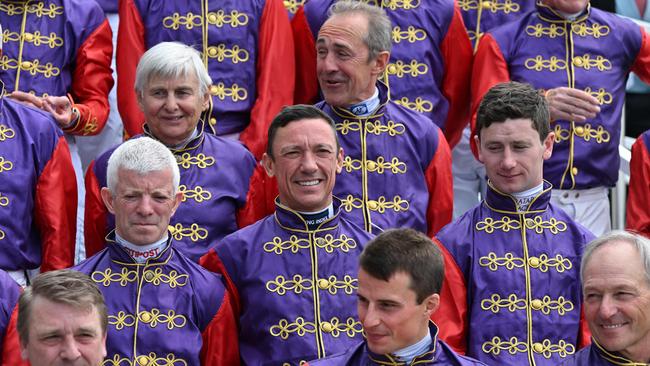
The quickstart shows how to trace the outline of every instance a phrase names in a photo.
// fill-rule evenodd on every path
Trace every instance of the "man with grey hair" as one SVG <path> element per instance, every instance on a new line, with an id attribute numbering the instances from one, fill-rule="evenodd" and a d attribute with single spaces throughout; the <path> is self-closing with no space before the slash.
<path id="1" fill-rule="evenodd" d="M 391 20 L 383 9 L 357 1 L 339 1 L 330 8 L 330 16 L 320 28 L 316 42 L 318 79 L 325 100 L 316 105 L 335 121 L 341 145 L 346 153 L 341 176 L 337 179 L 334 194 L 342 200 L 342 207 L 357 224 L 373 234 L 393 227 L 410 227 L 431 236 L 451 220 L 452 198 L 451 158 L 448 144 L 442 132 L 428 117 L 391 101 L 387 85 L 378 81 L 387 67 L 391 52 Z"/>
<path id="2" fill-rule="evenodd" d="M 126 141 L 112 153 L 108 162 L 108 187 L 101 188 L 101 196 L 107 208 L 115 217 L 115 230 L 107 235 L 105 249 L 75 267 L 79 271 L 90 275 L 107 299 L 109 326 L 107 348 L 109 360 L 115 364 L 153 365 L 163 361 L 191 365 L 230 365 L 239 363 L 236 327 L 230 298 L 219 275 L 208 272 L 176 249 L 168 229 L 170 219 L 182 201 L 183 194 L 179 189 L 179 168 L 175 157 L 164 144 L 147 137 Z"/>
<path id="3" fill-rule="evenodd" d="M 180 43 L 164 42 L 149 49 L 141 58 L 136 72 L 135 87 L 139 104 L 145 116 L 144 135 L 133 137 L 148 136 L 162 142 L 175 156 L 180 173 L 180 189 L 185 194 L 179 207 L 179 213 L 172 221 L 171 234 L 176 241 L 176 247 L 195 262 L 207 252 L 209 245 L 220 240 L 226 235 L 236 230 L 242 225 L 238 215 L 244 208 L 249 185 L 256 163 L 251 153 L 238 142 L 206 133 L 206 127 L 200 116 L 209 104 L 209 88 L 212 81 L 204 66 L 199 53 L 191 47 Z M 114 151 L 110 150 L 100 156 L 90 167 L 86 176 L 85 245 L 88 257 L 104 248 L 104 237 L 114 226 L 114 219 L 103 202 L 100 191 L 115 176 L 107 173 L 108 160 Z"/>
<path id="4" fill-rule="evenodd" d="M 583 254 L 581 268 L 581 276 L 584 298 L 584 313 L 592 334 L 592 344 L 579 352 L 562 364 L 566 366 L 650 365 L 650 240 L 638 234 L 622 231 L 613 231 L 591 242 Z"/>

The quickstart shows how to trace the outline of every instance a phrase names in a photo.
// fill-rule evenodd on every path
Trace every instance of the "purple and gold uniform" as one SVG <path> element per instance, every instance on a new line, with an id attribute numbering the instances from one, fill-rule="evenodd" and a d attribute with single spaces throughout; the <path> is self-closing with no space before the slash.
<path id="1" fill-rule="evenodd" d="M 134 86 L 137 64 L 144 52 L 160 42 L 177 41 L 197 48 L 201 53 L 208 72 L 214 82 L 209 91 L 212 102 L 207 114 L 207 130 L 218 135 L 240 134 L 240 139 L 259 160 L 266 147 L 266 133 L 271 120 L 283 105 L 293 105 L 294 79 L 295 75 L 293 39 L 287 14 L 281 0 L 218 0 L 198 1 L 120 0 L 117 61 L 118 81 L 118 104 L 126 132 L 131 136 L 142 133 L 144 118 L 138 106 Z"/>
<path id="2" fill-rule="evenodd" d="M 63 129 L 67 133 L 77 135 L 95 135 L 103 129 L 109 113 L 108 95 L 113 83 L 110 66 L 112 52 L 111 29 L 100 6 L 93 1 L 81 0 L 53 0 L 21 1 L 1 0 L 0 5 L 0 23 L 3 29 L 3 39 L 2 56 L 0 60 L 0 78 L 4 83 L 8 93 L 17 90 L 34 93 L 38 96 L 68 96 L 79 113 L 78 121 Z"/>
<path id="3" fill-rule="evenodd" d="M 393 2 L 377 1 L 386 11 L 392 23 L 392 38 L 393 44 L 390 61 L 386 68 L 390 90 L 390 98 L 397 103 L 422 113 L 442 129 L 447 140 L 452 147 L 457 143 L 468 120 L 469 91 L 472 55 L 471 45 L 458 7 L 453 0 L 412 0 Z M 334 2 L 333 0 L 309 0 L 291 21 L 296 41 L 297 67 L 296 102 L 312 103 L 317 97 L 318 87 L 316 76 L 316 49 L 315 42 L 319 29 L 327 19 L 327 11 Z"/>
<path id="4" fill-rule="evenodd" d="M 614 186 L 618 178 L 619 160 L 620 118 L 625 96 L 625 83 L 629 72 L 633 71 L 644 80 L 650 80 L 650 42 L 646 33 L 639 25 L 613 14 L 589 7 L 573 21 L 566 20 L 550 7 L 537 3 L 537 10 L 518 20 L 494 29 L 482 38 L 475 58 L 472 82 L 473 108 L 475 112 L 484 94 L 497 83 L 511 80 L 530 83 L 536 88 L 545 90 L 563 86 L 583 90 L 599 100 L 601 109 L 597 116 L 582 123 L 560 120 L 550 122 L 555 135 L 555 144 L 552 157 L 544 163 L 544 177 L 557 189 L 583 189 Z"/>
<path id="5" fill-rule="evenodd" d="M 201 263 L 211 270 L 223 273 L 235 300 L 239 323 L 239 337 L 241 357 L 244 364 L 297 365 L 301 362 L 343 352 L 361 340 L 362 324 L 357 320 L 356 301 L 358 258 L 366 242 L 373 236 L 342 217 L 340 213 L 340 202 L 334 199 L 334 216 L 322 222 L 315 229 L 310 230 L 306 221 L 296 212 L 278 203 L 274 214 L 259 221 L 226 237 L 202 259 Z"/>
<path id="6" fill-rule="evenodd" d="M 140 264 L 135 262 L 123 247 L 115 242 L 112 233 L 107 237 L 107 248 L 73 268 L 89 275 L 104 295 L 108 311 L 107 355 L 104 364 L 119 365 L 127 364 L 140 365 L 238 365 L 239 359 L 236 338 L 236 324 L 230 297 L 226 290 L 221 277 L 206 270 L 175 249 L 171 240 L 159 255 Z"/>
<path id="7" fill-rule="evenodd" d="M 208 133 L 201 132 L 182 149 L 172 150 L 177 160 L 180 171 L 180 189 L 184 194 L 183 200 L 171 220 L 170 225 L 171 236 L 175 239 L 175 248 L 193 260 L 196 261 L 209 250 L 209 246 L 238 229 L 238 210 L 245 205 L 250 179 L 256 164 L 254 157 L 239 142 L 215 136 Z M 114 216 L 107 211 L 100 194 L 101 188 L 107 186 L 107 167 L 109 159 L 115 148 L 101 155 L 89 168 L 86 177 L 85 241 L 87 255 L 91 255 L 104 248 L 104 236 L 114 228 Z M 203 130 L 203 123 L 197 125 L 198 132 Z M 148 131 L 145 124 L 145 135 L 154 138 Z"/>
<path id="8" fill-rule="evenodd" d="M 628 359 L 614 352 L 610 352 L 606 350 L 601 346 L 596 341 L 592 339 L 592 344 L 589 346 L 584 348 L 567 360 L 560 364 L 560 366 L 646 366 L 650 365 L 649 363 L 635 362 Z"/>
<path id="9" fill-rule="evenodd" d="M 0 269 L 8 271 L 19 271 L 38 268 L 42 271 L 66 268 L 73 265 L 77 195 L 74 174 L 68 146 L 62 133 L 49 113 L 44 112 L 5 98 L 0 98 Z"/>
<path id="10" fill-rule="evenodd" d="M 489 183 L 486 199 L 482 203 L 442 229 L 437 237 L 445 259 L 445 279 L 441 295 L 441 308 L 432 316 L 440 326 L 441 338 L 457 350 L 488 364 L 501 365 L 555 365 L 589 342 L 589 332 L 582 316 L 582 297 L 579 275 L 580 260 L 584 247 L 594 236 L 563 212 L 550 204 L 551 186 L 545 181 L 543 189 L 532 201 L 526 211 L 517 211 L 515 197 L 499 192 Z"/>
<path id="11" fill-rule="evenodd" d="M 390 354 L 379 355 L 374 353 L 368 349 L 365 342 L 363 342 L 344 353 L 313 362 L 309 362 L 308 365 L 315 366 L 374 366 L 397 365 L 406 365 L 404 362 L 400 361 Z M 426 352 L 413 358 L 410 364 L 415 365 L 456 366 L 485 365 L 481 362 L 457 354 L 445 343 L 437 339 L 438 329 L 432 322 L 429 327 L 432 343 Z"/>

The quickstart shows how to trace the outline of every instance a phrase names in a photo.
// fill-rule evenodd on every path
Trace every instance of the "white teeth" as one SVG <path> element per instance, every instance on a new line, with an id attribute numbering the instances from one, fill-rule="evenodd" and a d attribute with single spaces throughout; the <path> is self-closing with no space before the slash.
<path id="1" fill-rule="evenodd" d="M 317 180 L 314 180 L 310 181 L 302 181 L 297 183 L 303 186 L 313 186 L 318 184 L 320 182 Z"/>
<path id="2" fill-rule="evenodd" d="M 623 326 L 623 324 L 613 324 L 611 325 L 603 325 L 603 328 L 608 329 L 618 328 Z"/>

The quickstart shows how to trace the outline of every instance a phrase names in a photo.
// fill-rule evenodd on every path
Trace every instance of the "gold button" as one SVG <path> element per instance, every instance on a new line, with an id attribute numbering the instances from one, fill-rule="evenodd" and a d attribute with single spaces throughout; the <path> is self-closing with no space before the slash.
<path id="1" fill-rule="evenodd" d="M 540 310 L 542 307 L 542 301 L 538 299 L 535 299 L 531 301 L 531 307 L 535 310 Z"/>
<path id="2" fill-rule="evenodd" d="M 147 271 L 144 273 L 144 277 L 146 281 L 152 281 L 154 277 L 154 273 L 153 275 L 152 271 Z"/>
<path id="3" fill-rule="evenodd" d="M 140 356 L 137 358 L 137 362 L 141 365 L 144 366 L 149 364 L 149 360 L 148 357 L 143 355 L 144 356 Z"/>
<path id="4" fill-rule="evenodd" d="M 539 258 L 535 257 L 530 257 L 528 261 L 530 266 L 534 268 L 537 268 L 539 266 L 540 262 Z"/>
<path id="5" fill-rule="evenodd" d="M 578 135 L 582 135 L 584 132 L 584 128 L 582 126 L 579 126 L 575 127 L 575 133 Z"/>
<path id="6" fill-rule="evenodd" d="M 146 323 L 148 323 L 150 322 L 152 317 L 150 313 L 146 311 L 143 311 L 140 315 L 140 320 Z"/>
<path id="7" fill-rule="evenodd" d="M 210 118 L 209 123 L 214 126 L 217 123 L 216 118 L 212 117 L 214 118 Z"/>
<path id="8" fill-rule="evenodd" d="M 377 167 L 377 163 L 376 163 L 372 161 L 368 161 L 366 165 L 367 165 L 367 169 L 372 171 L 376 169 Z"/>
<path id="9" fill-rule="evenodd" d="M 316 244 L 321 246 L 325 244 L 325 239 L 321 237 L 317 237 L 316 239 L 315 237 L 315 242 Z"/>
<path id="10" fill-rule="evenodd" d="M 485 1 L 481 2 L 481 7 L 484 8 L 490 8 L 492 5 L 493 4 L 489 1 Z"/>
<path id="11" fill-rule="evenodd" d="M 319 288 L 324 290 L 328 288 L 329 286 L 329 281 L 326 279 L 320 279 L 318 282 L 318 286 Z"/>
<path id="12" fill-rule="evenodd" d="M 210 13 L 207 18 L 209 23 L 213 23 L 212 24 L 216 23 L 217 19 L 217 18 L 216 14 L 212 13 Z"/>
<path id="13" fill-rule="evenodd" d="M 327 322 L 322 322 L 321 325 L 321 329 L 323 332 L 330 333 L 333 329 L 333 327 L 331 323 Z"/>
<path id="14" fill-rule="evenodd" d="M 368 208 L 372 210 L 376 210 L 378 208 L 378 204 L 377 201 L 371 200 L 367 202 L 367 204 Z"/>
<path id="15" fill-rule="evenodd" d="M 392 64 L 388 66 L 388 73 L 391 74 L 395 74 L 397 71 L 397 67 L 393 64 Z"/>
<path id="16" fill-rule="evenodd" d="M 28 61 L 24 61 L 21 63 L 21 67 L 24 69 L 29 69 L 32 65 L 32 63 Z"/>
<path id="17" fill-rule="evenodd" d="M 213 47 L 209 47 L 207 51 L 209 56 L 213 57 L 217 55 L 217 49 Z"/>
<path id="18" fill-rule="evenodd" d="M 582 58 L 578 57 L 577 57 L 573 59 L 573 63 L 574 65 L 579 67 L 583 65 L 584 63 Z"/>
<path id="19" fill-rule="evenodd" d="M 34 39 L 34 35 L 30 33 L 24 33 L 24 39 L 29 42 L 30 42 Z"/>
<path id="20" fill-rule="evenodd" d="M 216 95 L 218 93 L 219 89 L 217 86 L 213 85 L 211 85 L 210 88 L 210 92 L 212 95 Z"/>
<path id="21" fill-rule="evenodd" d="M 537 353 L 542 353 L 544 349 L 544 346 L 540 343 L 538 342 L 533 344 L 533 351 Z"/>
<path id="22" fill-rule="evenodd" d="M 572 168 L 572 175 L 574 175 L 574 176 L 578 174 L 578 169 L 579 168 L 576 167 Z"/>

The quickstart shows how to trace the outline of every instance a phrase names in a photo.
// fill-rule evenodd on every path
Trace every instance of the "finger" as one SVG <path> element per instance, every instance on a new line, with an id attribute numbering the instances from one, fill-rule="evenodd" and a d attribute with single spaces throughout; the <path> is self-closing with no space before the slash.
<path id="1" fill-rule="evenodd" d="M 29 93 L 27 93 L 20 91 L 15 91 L 8 95 L 12 99 L 27 103 L 38 108 L 41 108 L 43 103 L 41 98 Z"/>

